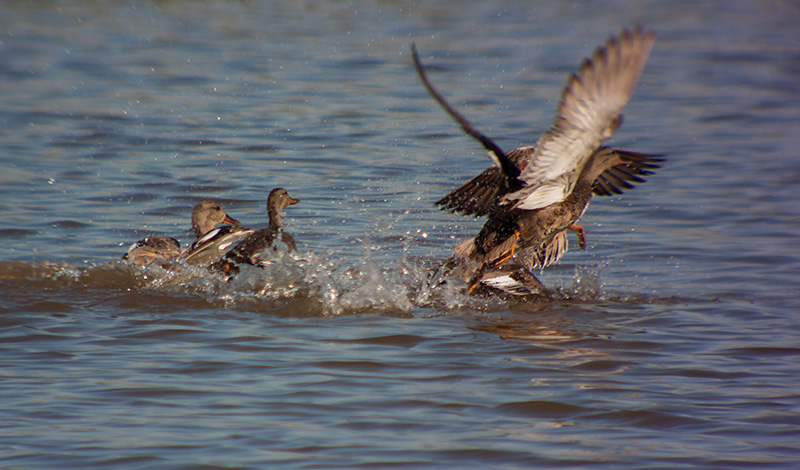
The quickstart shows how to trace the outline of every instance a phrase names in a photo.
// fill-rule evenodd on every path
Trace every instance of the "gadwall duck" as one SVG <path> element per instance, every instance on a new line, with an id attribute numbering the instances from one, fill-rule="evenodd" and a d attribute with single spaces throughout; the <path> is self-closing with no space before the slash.
<path id="1" fill-rule="evenodd" d="M 180 242 L 174 238 L 166 236 L 151 236 L 140 240 L 131 245 L 122 259 L 130 262 L 136 265 L 148 265 L 158 259 L 166 261 L 173 259 L 180 255 L 181 251 Z"/>
<path id="2" fill-rule="evenodd" d="M 194 206 L 192 214 L 192 226 L 197 240 L 180 254 L 182 259 L 191 264 L 210 264 L 220 259 L 236 243 L 252 234 L 254 230 L 241 227 L 241 223 L 227 214 L 218 202 L 211 200 L 204 200 Z"/>
<path id="3" fill-rule="evenodd" d="M 571 76 L 563 92 L 555 122 L 540 138 L 534 147 L 524 147 L 505 154 L 494 141 L 481 133 L 443 99 L 427 78 L 412 44 L 412 53 L 416 70 L 431 95 L 459 124 L 466 133 L 481 142 L 496 165 L 436 202 L 444 209 L 475 215 L 489 214 L 489 218 L 478 236 L 463 243 L 455 250 L 477 265 L 470 283 L 471 292 L 488 269 L 497 266 L 512 258 L 515 250 L 525 250 L 524 265 L 541 267 L 556 261 L 566 249 L 566 230 L 572 228 L 579 232 L 579 244 L 585 245 L 582 227 L 574 225 L 583 213 L 593 192 L 601 195 L 616 194 L 636 183 L 661 161 L 660 157 L 601 147 L 601 143 L 615 132 L 622 120 L 621 114 L 642 72 L 655 39 L 655 34 L 637 27 L 633 31 L 623 30 L 618 38 L 613 37 L 584 62 L 578 73 Z M 574 192 L 580 180 L 582 190 Z"/>
<path id="4" fill-rule="evenodd" d="M 559 260 L 568 247 L 567 229 L 578 231 L 580 248 L 585 247 L 585 237 L 583 228 L 576 224 L 585 211 L 592 196 L 596 179 L 607 169 L 625 162 L 621 153 L 607 147 L 594 153 L 582 171 L 572 191 L 563 201 L 535 210 L 527 210 L 503 206 L 489 218 L 477 236 L 462 243 L 454 251 L 475 264 L 475 269 L 469 281 L 471 291 L 480 280 L 487 269 L 501 264 L 515 256 L 519 259 L 520 264 L 530 268 L 542 268 Z M 651 165 L 649 157 L 644 155 L 642 164 Z M 632 158 L 629 153 L 625 158 Z"/>
<path id="5" fill-rule="evenodd" d="M 283 230 L 282 213 L 286 207 L 299 203 L 300 200 L 292 198 L 284 188 L 275 188 L 269 194 L 267 200 L 267 211 L 269 222 L 268 227 L 257 231 L 241 241 L 228 251 L 224 258 L 212 265 L 212 269 L 233 276 L 239 272 L 238 265 L 247 264 L 262 267 L 269 263 L 268 259 L 261 257 L 265 250 L 272 248 L 277 249 L 276 242 L 281 241 L 289 252 L 296 251 L 296 244 L 293 236 Z"/>

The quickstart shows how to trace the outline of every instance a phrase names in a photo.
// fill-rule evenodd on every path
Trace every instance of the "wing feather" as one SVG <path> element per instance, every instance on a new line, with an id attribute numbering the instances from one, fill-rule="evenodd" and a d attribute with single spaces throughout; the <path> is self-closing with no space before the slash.
<path id="1" fill-rule="evenodd" d="M 633 152 L 617 149 L 612 149 L 620 158 L 622 162 L 606 170 L 595 179 L 592 190 L 595 195 L 602 196 L 609 196 L 617 194 L 622 194 L 625 190 L 634 188 L 633 183 L 640 184 L 647 181 L 641 177 L 651 175 L 655 169 L 660 168 L 660 164 L 665 160 L 661 155 L 653 155 Z"/>
<path id="2" fill-rule="evenodd" d="M 479 217 L 491 212 L 500 197 L 507 193 L 504 173 L 496 166 L 492 166 L 457 188 L 435 203 L 443 210 Z M 534 147 L 521 147 L 507 153 L 509 160 L 516 166 L 521 169 L 527 164 L 527 158 L 534 153 Z"/>
<path id="3" fill-rule="evenodd" d="M 520 183 L 518 179 L 519 169 L 513 164 L 505 153 L 497 145 L 494 141 L 479 131 L 462 115 L 449 104 L 428 79 L 427 75 L 419 59 L 416 47 L 413 43 L 411 46 L 412 56 L 415 68 L 424 86 L 441 107 L 459 124 L 463 131 L 480 142 L 483 145 L 490 157 L 501 170 L 505 176 L 508 187 L 519 187 Z"/>
<path id="4" fill-rule="evenodd" d="M 533 210 L 562 201 L 572 190 L 584 165 L 604 140 L 612 135 L 620 124 L 622 110 L 627 103 L 646 63 L 656 35 L 637 26 L 633 31 L 623 30 L 618 38 L 611 37 L 605 47 L 598 48 L 592 58 L 584 61 L 578 73 L 571 76 L 563 92 L 554 124 L 540 137 L 529 163 L 519 176 L 526 186 L 505 196 L 503 201 L 521 209 Z M 552 184 L 564 184 L 563 191 L 553 189 Z"/>

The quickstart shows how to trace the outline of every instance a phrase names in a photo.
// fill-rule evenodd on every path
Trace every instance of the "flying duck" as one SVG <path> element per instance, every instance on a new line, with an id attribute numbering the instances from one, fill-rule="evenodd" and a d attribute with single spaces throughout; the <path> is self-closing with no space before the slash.
<path id="1" fill-rule="evenodd" d="M 416 69 L 424 85 L 437 102 L 457 121 L 466 133 L 481 142 L 496 166 L 485 171 L 437 202 L 443 209 L 479 216 L 489 214 L 489 218 L 478 236 L 459 245 L 455 250 L 476 265 L 468 288 L 471 293 L 488 269 L 496 267 L 512 258 L 516 250 L 524 252 L 522 263 L 528 267 L 543 267 L 558 260 L 567 248 L 566 229 L 575 229 L 579 234 L 579 245 L 585 246 L 584 230 L 575 224 L 584 212 L 593 193 L 600 195 L 618 194 L 643 180 L 641 176 L 649 174 L 662 160 L 659 156 L 636 153 L 600 146 L 603 141 L 612 136 L 623 120 L 621 114 L 643 70 L 656 36 L 637 26 L 633 31 L 623 30 L 618 37 L 611 37 L 604 47 L 598 48 L 591 59 L 585 60 L 577 74 L 571 75 L 563 92 L 555 122 L 539 139 L 535 146 L 516 149 L 508 153 L 503 152 L 496 143 L 475 128 L 447 102 L 429 81 L 412 44 L 412 53 Z"/>
<path id="2" fill-rule="evenodd" d="M 593 194 L 594 181 L 606 170 L 624 162 L 620 153 L 608 148 L 604 148 L 593 155 L 582 171 L 572 191 L 563 201 L 535 210 L 503 207 L 492 215 L 476 237 L 463 242 L 455 248 L 456 253 L 471 261 L 476 268 L 469 282 L 470 290 L 479 282 L 487 269 L 501 264 L 514 257 L 518 258 L 521 265 L 531 268 L 542 268 L 556 262 L 564 253 L 568 247 L 567 229 L 578 231 L 580 248 L 585 247 L 585 237 L 583 228 L 576 223 L 584 213 Z M 653 165 L 649 156 L 645 156 L 638 162 L 644 165 Z"/>

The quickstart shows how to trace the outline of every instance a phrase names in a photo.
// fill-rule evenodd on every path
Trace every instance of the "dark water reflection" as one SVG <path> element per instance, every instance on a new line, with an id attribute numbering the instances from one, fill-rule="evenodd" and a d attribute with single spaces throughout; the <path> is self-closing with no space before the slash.
<path id="1" fill-rule="evenodd" d="M 304 2 L 7 3 L 0 18 L 0 212 L 0 467 L 22 468 L 795 468 L 798 457 L 798 227 L 796 183 L 800 178 L 797 124 L 800 89 L 798 9 L 789 2 L 427 2 L 423 4 Z M 433 201 L 490 163 L 428 97 L 413 73 L 407 46 L 415 41 L 443 93 L 504 148 L 531 143 L 550 120 L 566 75 L 608 35 L 637 22 L 657 29 L 660 37 L 613 145 L 666 154 L 669 161 L 647 183 L 616 199 L 594 201 L 584 219 L 590 247 L 572 251 L 541 279 L 555 290 L 551 299 L 527 300 L 465 296 L 457 286 L 429 287 L 430 273 L 460 239 L 477 231 L 479 222 L 436 211 Z M 118 262 L 129 243 L 149 234 L 166 234 L 189 242 L 189 209 L 199 200 L 214 197 L 235 217 L 253 226 L 266 225 L 264 197 L 275 186 L 284 186 L 303 201 L 286 212 L 287 229 L 298 239 L 299 252 L 264 270 L 250 270 L 228 284 L 191 268 L 136 268 Z"/>

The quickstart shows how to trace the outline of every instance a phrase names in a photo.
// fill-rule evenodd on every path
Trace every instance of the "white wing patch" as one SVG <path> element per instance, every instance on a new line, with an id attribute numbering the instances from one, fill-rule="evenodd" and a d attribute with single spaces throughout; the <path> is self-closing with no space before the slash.
<path id="1" fill-rule="evenodd" d="M 500 274 L 488 275 L 481 279 L 481 283 L 485 285 L 502 291 L 509 294 L 516 295 L 528 295 L 541 293 L 536 287 L 528 285 L 525 283 L 513 277 L 512 273 L 507 274 Z"/>
<path id="2" fill-rule="evenodd" d="M 520 288 L 520 283 L 509 275 L 505 275 L 489 278 L 484 278 L 480 281 L 484 284 L 497 289 L 505 291 L 513 287 Z"/>
<path id="3" fill-rule="evenodd" d="M 193 245 L 193 247 L 200 246 L 209 241 L 215 238 L 220 232 L 222 228 L 215 228 L 207 233 L 202 237 L 197 240 Z"/>
<path id="4" fill-rule="evenodd" d="M 231 237 L 231 239 L 227 239 L 219 244 L 217 249 L 220 251 L 224 251 L 234 243 L 234 241 L 238 241 L 238 238 L 235 238 Z"/>
<path id="5" fill-rule="evenodd" d="M 526 196 L 518 203 L 517 208 L 528 210 L 543 208 L 555 203 L 562 202 L 572 191 L 577 181 L 577 172 L 570 172 L 572 173 L 563 174 L 552 180 L 546 181 L 538 186 L 535 191 Z M 522 188 L 524 189 L 506 196 L 510 199 L 517 193 L 522 193 L 528 188 Z"/>

